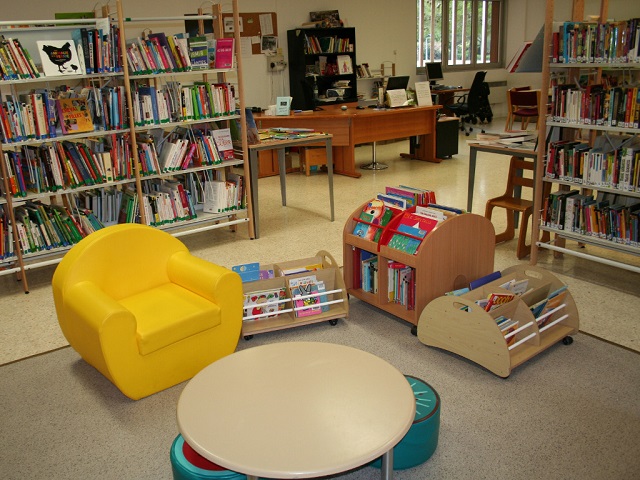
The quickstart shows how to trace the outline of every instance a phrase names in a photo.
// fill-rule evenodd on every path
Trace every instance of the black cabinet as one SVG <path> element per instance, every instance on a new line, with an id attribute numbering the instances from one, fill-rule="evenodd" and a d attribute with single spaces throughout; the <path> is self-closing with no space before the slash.
<path id="1" fill-rule="evenodd" d="M 329 105 L 357 101 L 356 48 L 355 29 L 350 27 L 343 28 L 322 28 L 296 29 L 287 31 L 290 92 L 292 98 L 292 108 L 307 110 L 316 106 Z"/>
<path id="2" fill-rule="evenodd" d="M 440 159 L 449 158 L 458 153 L 459 125 L 459 119 L 455 117 L 440 117 L 436 123 L 436 157 Z"/>

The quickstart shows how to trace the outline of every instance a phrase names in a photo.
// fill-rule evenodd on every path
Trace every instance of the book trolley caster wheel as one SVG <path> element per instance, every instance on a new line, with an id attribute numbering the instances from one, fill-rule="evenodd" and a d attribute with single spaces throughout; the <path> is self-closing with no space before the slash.
<path id="1" fill-rule="evenodd" d="M 338 319 L 331 319 L 330 321 L 329 319 L 329 324 L 332 326 L 336 326 L 338 322 Z"/>
<path id="2" fill-rule="evenodd" d="M 253 337 L 253 335 L 246 335 L 242 338 L 244 338 L 244 340 L 248 341 L 252 339 Z"/>
<path id="3" fill-rule="evenodd" d="M 567 336 L 563 338 L 562 343 L 565 345 L 569 345 L 573 343 L 573 338 L 571 336 Z"/>

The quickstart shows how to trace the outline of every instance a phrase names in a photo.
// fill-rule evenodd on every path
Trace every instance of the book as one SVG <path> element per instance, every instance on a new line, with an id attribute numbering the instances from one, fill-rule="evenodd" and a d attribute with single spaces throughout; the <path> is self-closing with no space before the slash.
<path id="1" fill-rule="evenodd" d="M 233 143 L 231 135 L 230 128 L 226 128 L 222 129 L 214 130 L 211 133 L 213 137 L 219 155 L 222 160 L 233 160 L 234 157 L 233 152 Z"/>
<path id="2" fill-rule="evenodd" d="M 378 227 L 385 227 L 393 216 L 393 211 L 385 206 L 381 200 L 377 199 L 373 199 L 364 206 L 359 218 L 367 223 L 357 222 L 352 233 L 363 238 L 377 242 L 381 235 L 383 229 Z"/>
<path id="3" fill-rule="evenodd" d="M 191 36 L 187 39 L 188 51 L 191 67 L 193 69 L 205 69 L 209 67 L 207 38 L 204 36 Z"/>
<path id="4" fill-rule="evenodd" d="M 81 66 L 76 45 L 73 39 L 66 40 L 40 40 L 36 42 L 39 51 L 43 72 L 45 76 L 50 77 L 70 75 L 81 75 L 85 73 Z"/>
<path id="5" fill-rule="evenodd" d="M 94 126 L 90 115 L 86 99 L 81 97 L 75 98 L 63 98 L 56 101 L 57 105 L 58 115 L 63 134 L 69 134 L 86 132 L 90 132 L 94 130 Z"/>
<path id="6" fill-rule="evenodd" d="M 352 60 L 350 55 L 337 55 L 338 74 L 342 75 L 353 74 L 353 67 Z"/>
<path id="7" fill-rule="evenodd" d="M 228 69 L 233 67 L 234 51 L 234 38 L 220 38 L 216 40 L 215 55 L 215 69 Z"/>
<path id="8" fill-rule="evenodd" d="M 322 308 L 316 304 L 321 303 L 319 295 L 312 295 L 319 293 L 317 277 L 314 275 L 309 275 L 290 279 L 288 282 L 294 305 L 296 317 L 301 317 L 315 315 L 322 312 Z M 297 297 L 307 297 L 305 298 L 295 298 Z"/>
<path id="9" fill-rule="evenodd" d="M 484 310 L 488 312 L 508 303 L 514 299 L 516 295 L 513 293 L 491 293 L 488 297 L 486 305 L 484 306 Z"/>
<path id="10" fill-rule="evenodd" d="M 259 319 L 268 318 L 273 318 L 278 316 L 280 311 L 284 310 L 286 298 L 286 291 L 284 287 L 269 289 L 261 291 L 252 292 L 244 294 L 244 310 L 247 317 L 260 315 Z M 254 318 L 248 318 L 243 321 L 250 321 Z"/>

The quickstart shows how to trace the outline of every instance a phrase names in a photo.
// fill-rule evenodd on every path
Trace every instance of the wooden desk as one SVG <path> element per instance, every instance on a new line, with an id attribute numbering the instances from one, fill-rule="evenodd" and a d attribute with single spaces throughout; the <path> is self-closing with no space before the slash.
<path id="1" fill-rule="evenodd" d="M 425 161 L 438 162 L 436 156 L 435 125 L 438 106 L 401 108 L 382 110 L 368 109 L 358 109 L 351 103 L 344 112 L 339 106 L 324 106 L 323 110 L 305 113 L 298 113 L 287 116 L 275 116 L 255 115 L 259 128 L 288 127 L 308 128 L 333 134 L 333 159 L 335 172 L 356 178 L 362 175 L 356 170 L 355 159 L 355 146 L 359 144 L 416 136 L 420 136 L 419 148 L 413 158 Z"/>
<path id="2" fill-rule="evenodd" d="M 484 144 L 470 144 L 469 147 L 470 152 L 469 159 L 468 193 L 467 204 L 467 211 L 471 213 L 472 207 L 475 178 L 475 173 L 477 154 L 479 152 L 484 152 L 518 157 L 534 159 L 534 161 L 537 161 L 537 152 L 534 150 L 514 148 L 503 146 Z M 517 212 L 513 212 L 516 217 L 516 227 L 517 225 Z M 519 191 L 516 191 L 516 194 L 519 198 Z"/>
<path id="3" fill-rule="evenodd" d="M 415 417 L 416 402 L 412 389 L 403 374 L 390 364 L 370 353 L 342 345 L 316 342 L 284 342 L 249 348 L 229 355 L 209 365 L 188 382 L 180 396 L 177 407 L 177 419 L 179 431 L 190 446 L 207 459 L 230 470 L 246 474 L 250 480 L 260 477 L 290 479 L 312 478 L 340 473 L 361 466 L 382 456 L 381 479 L 390 480 L 393 475 L 393 448 L 409 430 Z"/>
<path id="4" fill-rule="evenodd" d="M 306 145 L 320 145 L 324 144 L 327 152 L 327 166 L 329 187 L 330 209 L 330 220 L 334 221 L 333 171 L 332 150 L 332 135 L 328 134 L 307 137 L 277 140 L 267 140 L 260 143 L 248 146 L 249 154 L 249 159 L 251 203 L 251 210 L 253 217 L 253 238 L 259 238 L 259 219 L 258 174 L 259 170 L 258 161 L 259 161 L 258 152 L 265 150 L 278 150 L 278 155 L 279 168 L 281 191 L 282 205 L 286 207 L 286 178 L 285 155 L 285 148 Z"/>

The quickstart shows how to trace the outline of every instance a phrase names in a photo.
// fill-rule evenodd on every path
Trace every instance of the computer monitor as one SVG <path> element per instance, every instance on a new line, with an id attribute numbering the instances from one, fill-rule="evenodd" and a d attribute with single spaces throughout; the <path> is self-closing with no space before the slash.
<path id="1" fill-rule="evenodd" d="M 425 67 L 427 78 L 433 86 L 436 82 L 436 81 L 444 79 L 442 69 L 442 63 L 440 62 L 425 63 Z"/>
<path id="2" fill-rule="evenodd" d="M 393 76 L 388 78 L 385 90 L 406 90 L 408 86 L 409 82 L 409 76 Z"/>

